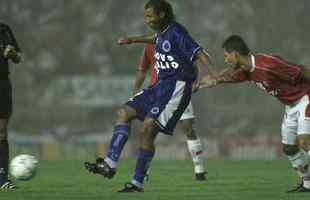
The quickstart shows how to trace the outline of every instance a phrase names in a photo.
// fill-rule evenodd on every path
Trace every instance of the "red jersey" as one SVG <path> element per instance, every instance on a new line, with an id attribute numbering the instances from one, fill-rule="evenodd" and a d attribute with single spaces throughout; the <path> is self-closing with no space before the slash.
<path id="1" fill-rule="evenodd" d="M 280 57 L 275 55 L 267 54 L 256 54 L 251 56 L 251 60 L 253 68 L 248 72 L 240 68 L 235 71 L 232 77 L 234 81 L 250 81 L 256 84 L 259 88 L 276 97 L 284 104 L 290 104 L 294 102 L 306 94 L 310 92 L 310 84 L 304 80 L 301 79 L 301 65 L 297 64 L 293 64 L 286 61 Z"/>
<path id="2" fill-rule="evenodd" d="M 156 63 L 155 62 L 154 53 L 155 55 L 155 45 L 153 44 L 146 44 L 144 48 L 140 58 L 139 69 L 145 71 L 150 70 L 150 74 L 149 85 L 153 85 L 157 80 L 157 72 L 155 66 Z"/>

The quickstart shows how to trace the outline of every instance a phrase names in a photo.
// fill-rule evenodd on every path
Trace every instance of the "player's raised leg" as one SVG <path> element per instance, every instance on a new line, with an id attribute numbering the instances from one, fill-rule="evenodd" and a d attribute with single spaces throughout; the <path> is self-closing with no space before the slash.
<path id="1" fill-rule="evenodd" d="M 130 124 L 131 120 L 135 118 L 137 114 L 135 110 L 132 108 L 126 105 L 125 104 L 122 108 L 117 111 L 117 122 L 115 126 L 114 126 L 112 138 L 110 144 L 107 155 L 105 158 L 98 158 L 95 163 L 93 163 L 85 162 L 85 166 L 87 170 L 93 173 L 97 173 L 102 175 L 108 178 L 112 178 L 116 172 L 117 163 L 120 157 L 122 151 L 128 139 L 130 132 Z"/>

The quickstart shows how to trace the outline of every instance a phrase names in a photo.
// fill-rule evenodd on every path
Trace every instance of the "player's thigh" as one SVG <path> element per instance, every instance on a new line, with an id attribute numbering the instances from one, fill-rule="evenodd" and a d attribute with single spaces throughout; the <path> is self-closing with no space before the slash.
<path id="1" fill-rule="evenodd" d="M 153 88 L 149 87 L 147 88 L 145 88 L 141 91 L 136 94 L 126 102 L 126 106 L 127 106 L 135 110 L 136 112 L 136 116 L 139 120 L 143 121 L 151 107 L 153 103 L 153 99 L 155 99 L 154 94 Z"/>
<path id="2" fill-rule="evenodd" d="M 300 101 L 300 102 L 298 105 L 298 110 L 299 114 L 298 121 L 298 126 L 297 135 L 298 145 L 302 148 L 308 151 L 310 150 L 310 106 L 309 99 L 308 95 L 305 95 Z"/>
<path id="3" fill-rule="evenodd" d="M 310 119 L 301 119 L 298 124 L 297 139 L 297 143 L 299 146 L 301 148 L 307 151 L 309 151 L 310 149 Z"/>
<path id="4" fill-rule="evenodd" d="M 285 113 L 282 121 L 281 130 L 282 144 L 287 145 L 296 145 L 297 143 L 297 139 L 298 121 L 298 112 L 296 109 L 292 109 L 291 107 L 286 106 L 285 111 Z"/>

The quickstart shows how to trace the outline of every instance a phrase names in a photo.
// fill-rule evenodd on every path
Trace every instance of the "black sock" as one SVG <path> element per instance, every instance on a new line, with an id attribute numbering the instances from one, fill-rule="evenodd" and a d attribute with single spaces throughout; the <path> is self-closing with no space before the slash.
<path id="1" fill-rule="evenodd" d="M 0 141 L 0 184 L 2 184 L 8 180 L 8 169 L 9 151 L 9 147 L 8 142 L 7 140 L 4 140 Z"/>

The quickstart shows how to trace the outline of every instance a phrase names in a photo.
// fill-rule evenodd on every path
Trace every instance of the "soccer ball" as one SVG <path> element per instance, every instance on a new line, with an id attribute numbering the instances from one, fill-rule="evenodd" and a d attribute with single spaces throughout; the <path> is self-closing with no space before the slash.
<path id="1" fill-rule="evenodd" d="M 35 156 L 25 154 L 21 154 L 13 158 L 10 163 L 10 174 L 14 177 L 19 180 L 28 180 L 34 177 L 35 176 L 38 164 L 38 161 Z"/>

